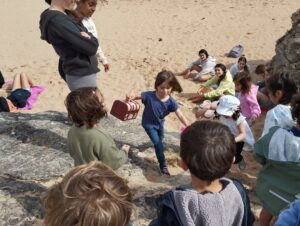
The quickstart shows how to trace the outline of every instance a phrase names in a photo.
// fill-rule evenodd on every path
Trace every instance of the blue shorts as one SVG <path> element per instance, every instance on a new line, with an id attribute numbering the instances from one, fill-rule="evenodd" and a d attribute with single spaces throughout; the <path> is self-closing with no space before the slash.
<path id="1" fill-rule="evenodd" d="M 22 108 L 26 106 L 27 102 L 27 99 L 31 96 L 31 92 L 29 90 L 25 89 L 19 88 L 10 93 L 10 95 L 6 98 L 8 99 L 18 108 Z"/>

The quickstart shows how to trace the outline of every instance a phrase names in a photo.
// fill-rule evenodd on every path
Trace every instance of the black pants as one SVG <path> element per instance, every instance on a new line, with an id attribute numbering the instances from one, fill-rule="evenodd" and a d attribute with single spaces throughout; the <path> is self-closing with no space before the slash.
<path id="1" fill-rule="evenodd" d="M 236 164 L 243 160 L 243 156 L 241 154 L 242 151 L 244 146 L 244 142 L 237 142 L 236 145 L 236 149 L 235 160 L 234 164 Z"/>

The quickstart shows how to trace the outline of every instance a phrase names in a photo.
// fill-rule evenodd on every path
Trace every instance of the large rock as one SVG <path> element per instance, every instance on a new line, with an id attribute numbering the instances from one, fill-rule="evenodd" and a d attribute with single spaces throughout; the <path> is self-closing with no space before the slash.
<path id="1" fill-rule="evenodd" d="M 298 86 L 300 86 L 300 9 L 292 15 L 292 28 L 282 37 L 277 41 L 276 48 L 276 54 L 273 58 L 270 64 L 274 69 L 274 71 L 284 72 L 288 72 L 292 74 L 296 81 Z"/>
<path id="2" fill-rule="evenodd" d="M 70 124 L 65 113 L 53 112 L 44 112 L 46 113 L 26 114 L 0 113 L 0 225 L 6 226 L 15 225 L 38 225 L 37 222 L 44 217 L 44 213 L 41 198 L 47 189 L 48 184 L 52 184 L 63 176 L 73 165 L 73 159 L 69 156 L 66 144 L 67 134 Z M 134 225 L 148 225 L 148 222 L 155 216 L 154 201 L 158 195 L 176 185 L 188 182 L 190 176 L 186 173 L 180 172 L 176 175 L 168 179 L 160 177 L 157 172 L 158 170 L 152 145 L 148 137 L 141 126 L 139 119 L 126 122 L 122 122 L 112 117 L 107 117 L 101 121 L 102 128 L 113 137 L 118 145 L 126 143 L 131 146 L 130 157 L 129 162 L 117 171 L 121 176 L 127 179 L 134 195 L 135 210 L 132 219 Z M 176 163 L 177 159 L 176 155 L 172 154 L 174 151 L 178 151 L 179 139 L 178 134 L 168 134 L 166 131 L 165 138 L 165 145 L 171 154 L 167 155 L 168 159 Z"/>

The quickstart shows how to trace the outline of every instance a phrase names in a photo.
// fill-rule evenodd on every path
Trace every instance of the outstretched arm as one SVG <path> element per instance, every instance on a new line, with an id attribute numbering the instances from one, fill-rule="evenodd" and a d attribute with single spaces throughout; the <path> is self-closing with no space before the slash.
<path id="1" fill-rule="evenodd" d="M 182 124 L 186 127 L 188 126 L 188 122 L 184 115 L 182 113 L 180 109 L 178 108 L 175 112 L 176 115 Z"/>

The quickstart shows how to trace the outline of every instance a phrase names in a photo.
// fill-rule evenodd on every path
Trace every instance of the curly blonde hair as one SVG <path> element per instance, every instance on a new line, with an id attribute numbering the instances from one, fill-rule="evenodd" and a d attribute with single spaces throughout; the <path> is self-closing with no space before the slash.
<path id="1" fill-rule="evenodd" d="M 85 226 L 90 225 L 99 226 L 103 225 L 110 226 L 124 226 L 129 222 L 133 207 L 132 200 L 132 195 L 126 181 L 113 172 L 111 168 L 98 161 L 93 161 L 88 164 L 78 166 L 70 170 L 65 176 L 61 182 L 53 186 L 49 189 L 44 201 L 44 206 L 46 211 L 45 224 L 47 226 Z"/>

